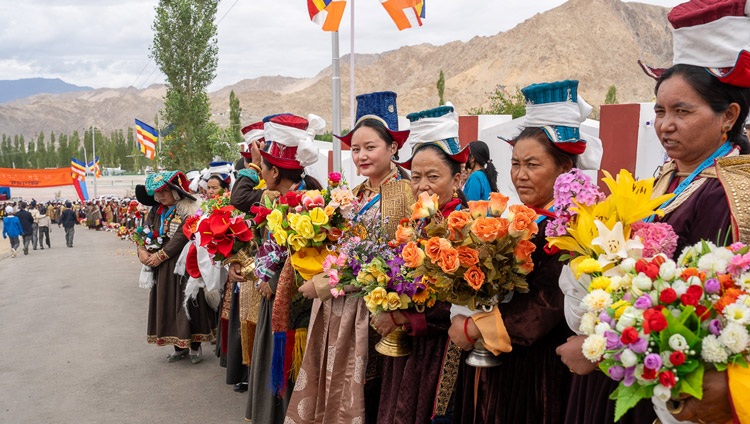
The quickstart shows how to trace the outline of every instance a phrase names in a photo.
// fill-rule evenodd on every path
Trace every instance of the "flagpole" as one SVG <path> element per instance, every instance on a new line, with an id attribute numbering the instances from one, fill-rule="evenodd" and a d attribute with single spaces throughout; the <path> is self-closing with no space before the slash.
<path id="1" fill-rule="evenodd" d="M 85 127 L 83 131 L 84 133 L 83 147 L 84 153 L 84 178 L 83 183 L 86 184 L 85 180 L 87 173 L 88 167 L 87 152 L 85 144 Z M 87 192 L 88 194 L 88 189 Z"/>
<path id="2" fill-rule="evenodd" d="M 333 134 L 341 134 L 341 90 L 340 75 L 339 52 L 339 33 L 336 31 L 332 33 L 332 96 Z M 334 172 L 341 172 L 341 142 L 337 137 L 333 137 L 333 168 Z"/>
<path id="3" fill-rule="evenodd" d="M 355 0 L 351 0 L 351 8 L 350 6 L 351 20 L 350 45 L 350 130 L 354 128 L 355 122 L 355 56 L 354 58 L 355 50 L 354 42 L 355 32 Z"/>
<path id="4" fill-rule="evenodd" d="M 92 135 L 93 157 L 94 166 L 96 167 L 96 159 L 95 138 L 95 133 L 94 131 L 95 129 L 92 125 L 91 129 L 92 129 L 91 135 Z M 93 173 L 94 173 L 93 177 L 94 181 L 94 194 L 95 198 L 98 198 L 97 183 L 96 168 L 95 168 Z"/>

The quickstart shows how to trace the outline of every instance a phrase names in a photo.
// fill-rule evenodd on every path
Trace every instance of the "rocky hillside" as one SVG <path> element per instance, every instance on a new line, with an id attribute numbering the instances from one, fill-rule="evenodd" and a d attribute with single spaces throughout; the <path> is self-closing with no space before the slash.
<path id="1" fill-rule="evenodd" d="M 435 106 L 438 101 L 435 85 L 441 68 L 446 76 L 445 95 L 461 112 L 488 104 L 487 95 L 499 84 L 511 90 L 536 82 L 579 78 L 581 94 L 592 104 L 602 104 L 609 86 L 616 85 L 619 102 L 648 101 L 653 98 L 653 82 L 642 73 L 636 62 L 639 58 L 656 65 L 668 65 L 671 60 L 671 31 L 665 15 L 669 9 L 637 3 L 624 3 L 618 0 L 571 0 L 559 7 L 526 20 L 511 30 L 488 37 L 477 37 L 467 42 L 454 42 L 439 46 L 422 44 L 374 55 L 356 55 L 356 93 L 390 89 L 399 93 L 399 110 L 401 114 Z M 38 96 L 0 105 L 0 132 L 30 134 L 41 130 L 70 131 L 92 125 L 106 129 L 131 127 L 134 116 L 151 122 L 160 106 L 164 87 L 152 86 L 146 89 L 101 89 L 88 92 Z M 329 66 L 313 78 L 265 77 L 243 81 L 210 94 L 215 120 L 222 125 L 228 124 L 228 100 L 230 90 L 234 90 L 242 103 L 244 124 L 264 115 L 284 111 L 301 114 L 316 113 L 331 121 L 331 70 Z M 343 127 L 348 127 L 349 79 L 348 58 L 343 58 L 341 64 Z"/>

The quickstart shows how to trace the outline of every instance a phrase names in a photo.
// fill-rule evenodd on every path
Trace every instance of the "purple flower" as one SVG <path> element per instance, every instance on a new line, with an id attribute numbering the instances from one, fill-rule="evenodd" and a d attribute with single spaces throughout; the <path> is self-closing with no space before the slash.
<path id="1" fill-rule="evenodd" d="M 646 294 L 644 294 L 636 300 L 635 305 L 634 303 L 635 308 L 643 310 L 645 310 L 650 308 L 654 305 L 650 296 Z"/>
<path id="2" fill-rule="evenodd" d="M 662 365 L 662 360 L 659 354 L 652 353 L 647 355 L 646 356 L 644 360 L 644 366 L 647 368 L 654 370 L 658 370 Z"/>
<path id="3" fill-rule="evenodd" d="M 606 350 L 615 350 L 621 348 L 622 344 L 619 337 L 617 333 L 610 331 L 605 331 L 604 336 L 606 340 Z"/>
<path id="4" fill-rule="evenodd" d="M 617 365 L 613 365 L 615 366 L 611 366 L 608 370 L 609 375 L 611 379 L 616 381 L 620 381 L 624 378 L 625 372 L 625 368 L 621 366 Z"/>
<path id="5" fill-rule="evenodd" d="M 721 285 L 717 279 L 713 278 L 706 280 L 705 284 L 704 285 L 705 292 L 709 294 L 714 294 L 719 292 L 721 287 Z"/>
<path id="6" fill-rule="evenodd" d="M 639 337 L 635 342 L 630 344 L 629 347 L 633 352 L 637 354 L 641 354 L 645 352 L 647 350 L 648 346 L 648 339 L 644 337 Z"/>
<path id="7" fill-rule="evenodd" d="M 709 324 L 708 328 L 710 333 L 716 336 L 720 336 L 722 329 L 721 323 L 718 319 L 714 319 L 709 322 Z"/>
<path id="8" fill-rule="evenodd" d="M 599 317 L 600 322 L 604 322 L 612 326 L 614 325 L 614 319 L 604 310 L 600 312 Z"/>
<path id="9" fill-rule="evenodd" d="M 636 381 L 635 372 L 635 367 L 629 367 L 624 369 L 624 373 L 623 384 L 628 387 L 632 385 Z"/>

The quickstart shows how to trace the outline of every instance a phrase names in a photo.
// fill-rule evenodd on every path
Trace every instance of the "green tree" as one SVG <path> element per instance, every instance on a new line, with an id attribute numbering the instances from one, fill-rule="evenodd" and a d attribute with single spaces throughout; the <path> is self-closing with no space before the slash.
<path id="1" fill-rule="evenodd" d="M 212 126 L 210 126 L 210 111 L 207 88 L 215 77 L 218 60 L 217 29 L 215 22 L 218 0 L 160 0 L 157 7 L 153 28 L 155 35 L 151 51 L 151 56 L 166 76 L 167 90 L 162 118 L 169 124 L 174 125 L 174 129 L 162 146 L 160 158 L 162 166 L 179 169 L 191 169 L 204 165 L 211 160 L 212 148 L 210 144 Z"/>
<path id="2" fill-rule="evenodd" d="M 482 107 L 470 109 L 469 113 L 475 115 L 511 115 L 513 119 L 526 115 L 526 105 L 525 98 L 519 87 L 516 87 L 516 91 L 512 94 L 507 92 L 504 86 L 498 85 L 493 92 L 489 94 L 490 107 L 486 109 Z"/>
<path id="3" fill-rule="evenodd" d="M 236 144 L 243 142 L 243 139 L 241 131 L 241 114 L 242 110 L 239 99 L 238 99 L 233 90 L 230 93 L 229 103 L 230 109 L 230 128 L 232 136 L 233 141 L 232 142 Z"/>
<path id="4" fill-rule="evenodd" d="M 439 106 L 441 106 L 445 104 L 444 99 L 445 79 L 443 70 L 441 68 L 439 75 L 439 77 L 437 83 L 437 87 L 439 99 Z"/>
<path id="5" fill-rule="evenodd" d="M 618 102 L 617 95 L 617 91 L 615 85 L 611 85 L 609 88 L 605 98 L 605 104 L 617 104 Z"/>

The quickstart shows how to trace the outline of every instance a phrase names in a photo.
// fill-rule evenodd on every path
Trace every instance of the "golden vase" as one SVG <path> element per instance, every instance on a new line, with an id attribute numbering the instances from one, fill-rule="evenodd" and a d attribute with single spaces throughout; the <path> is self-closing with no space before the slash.
<path id="1" fill-rule="evenodd" d="M 386 356 L 393 357 L 400 357 L 409 355 L 411 353 L 412 349 L 405 330 L 403 326 L 399 326 L 389 334 L 382 338 L 375 346 L 376 351 Z"/>

